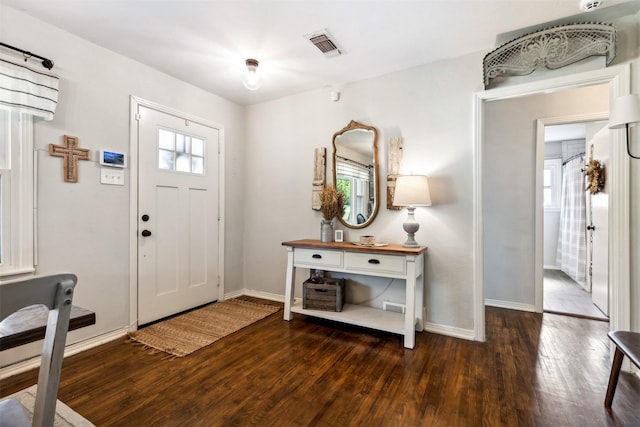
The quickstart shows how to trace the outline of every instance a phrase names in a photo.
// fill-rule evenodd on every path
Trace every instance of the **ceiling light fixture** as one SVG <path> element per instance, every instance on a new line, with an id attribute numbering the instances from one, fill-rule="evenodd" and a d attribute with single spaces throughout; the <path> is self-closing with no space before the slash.
<path id="1" fill-rule="evenodd" d="M 259 63 L 256 59 L 246 59 L 245 63 L 247 67 L 247 73 L 243 81 L 245 87 L 250 90 L 256 90 L 260 88 L 261 83 L 259 75 L 257 74 L 257 70 Z"/>

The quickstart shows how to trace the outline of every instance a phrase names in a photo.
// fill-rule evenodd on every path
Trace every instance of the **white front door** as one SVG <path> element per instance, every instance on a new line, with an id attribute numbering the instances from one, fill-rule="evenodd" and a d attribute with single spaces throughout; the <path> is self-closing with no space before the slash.
<path id="1" fill-rule="evenodd" d="M 144 324 L 210 302 L 217 300 L 219 281 L 219 165 L 219 130 L 143 106 L 138 105 L 138 172 L 138 324 Z"/>
<path id="2" fill-rule="evenodd" d="M 603 191 L 590 196 L 591 217 L 588 240 L 591 245 L 590 251 L 591 255 L 591 282 L 592 302 L 608 317 L 609 287 L 608 274 L 609 268 L 608 249 L 609 231 L 608 233 L 609 186 L 606 179 Z M 592 152 L 592 158 L 599 161 L 605 165 L 604 173 L 608 175 L 609 161 L 609 130 L 605 127 L 596 133 L 590 143 L 593 147 Z"/>

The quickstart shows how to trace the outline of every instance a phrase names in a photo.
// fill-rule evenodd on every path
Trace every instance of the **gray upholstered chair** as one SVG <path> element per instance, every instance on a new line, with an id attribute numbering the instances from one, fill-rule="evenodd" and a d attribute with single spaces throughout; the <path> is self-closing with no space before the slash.
<path id="1" fill-rule="evenodd" d="M 0 285 L 0 322 L 11 315 L 20 316 L 19 310 L 34 305 L 45 305 L 49 310 L 49 316 L 43 345 L 32 425 L 29 421 L 20 403 L 14 399 L 6 399 L 0 402 L 0 426 L 4 427 L 15 426 L 53 426 L 54 422 L 58 388 L 70 315 L 73 294 L 77 279 L 74 274 L 59 274 L 50 276 L 45 276 L 7 282 Z"/>

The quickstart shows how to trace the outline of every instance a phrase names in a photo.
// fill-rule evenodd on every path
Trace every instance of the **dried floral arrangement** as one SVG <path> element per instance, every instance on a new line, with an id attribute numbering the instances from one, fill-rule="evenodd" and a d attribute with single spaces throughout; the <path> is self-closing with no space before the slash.
<path id="1" fill-rule="evenodd" d="M 601 165 L 600 161 L 596 160 L 590 160 L 584 172 L 587 177 L 588 184 L 586 190 L 590 190 L 591 194 L 596 194 L 603 190 L 605 182 L 605 172 L 604 165 Z"/>
<path id="2" fill-rule="evenodd" d="M 332 185 L 327 185 L 322 191 L 320 195 L 320 210 L 322 211 L 323 219 L 330 220 L 338 216 L 342 216 L 343 212 L 344 197 L 341 193 L 337 191 L 336 187 Z"/>

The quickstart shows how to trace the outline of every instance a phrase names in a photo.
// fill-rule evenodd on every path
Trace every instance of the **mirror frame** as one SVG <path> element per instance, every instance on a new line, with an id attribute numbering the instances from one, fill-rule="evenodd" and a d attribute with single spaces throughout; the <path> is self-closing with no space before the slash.
<path id="1" fill-rule="evenodd" d="M 352 224 L 345 221 L 342 217 L 338 217 L 338 219 L 345 227 L 353 229 L 360 229 L 369 226 L 375 219 L 378 213 L 380 202 L 380 192 L 379 163 L 377 139 L 377 129 L 372 126 L 368 126 L 355 121 L 351 120 L 348 125 L 335 133 L 334 133 L 332 141 L 333 149 L 333 180 L 334 186 L 337 181 L 337 155 L 336 138 L 348 131 L 359 129 L 371 131 L 373 132 L 373 152 L 374 164 L 375 186 L 375 202 L 373 211 L 367 220 L 361 224 Z"/>

